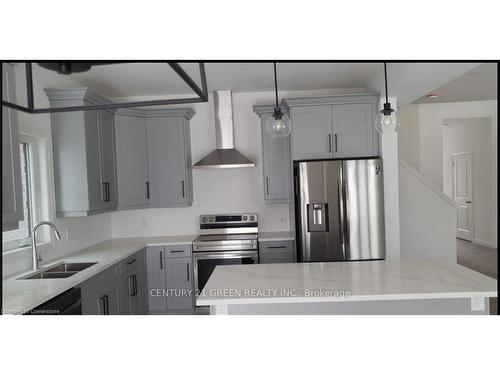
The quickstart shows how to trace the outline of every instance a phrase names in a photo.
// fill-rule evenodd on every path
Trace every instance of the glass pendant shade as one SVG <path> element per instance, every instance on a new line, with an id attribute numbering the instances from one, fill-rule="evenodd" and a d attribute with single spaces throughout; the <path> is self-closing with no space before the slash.
<path id="1" fill-rule="evenodd" d="M 287 114 L 280 111 L 278 111 L 278 115 L 276 111 L 273 115 L 268 117 L 266 124 L 266 130 L 268 134 L 271 138 L 284 138 L 289 136 L 291 131 L 291 123 L 289 118 Z"/>
<path id="2" fill-rule="evenodd" d="M 377 131 L 381 133 L 395 132 L 398 126 L 398 125 L 396 113 L 395 111 L 388 115 L 387 115 L 381 112 L 378 114 L 376 123 L 377 127 Z"/>

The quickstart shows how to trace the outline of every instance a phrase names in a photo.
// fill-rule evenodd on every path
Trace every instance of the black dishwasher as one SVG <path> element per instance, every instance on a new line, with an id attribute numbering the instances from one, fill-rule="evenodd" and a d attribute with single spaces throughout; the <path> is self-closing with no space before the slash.
<path id="1" fill-rule="evenodd" d="M 71 288 L 46 302 L 32 309 L 23 315 L 82 315 L 81 298 L 81 292 L 79 288 Z"/>

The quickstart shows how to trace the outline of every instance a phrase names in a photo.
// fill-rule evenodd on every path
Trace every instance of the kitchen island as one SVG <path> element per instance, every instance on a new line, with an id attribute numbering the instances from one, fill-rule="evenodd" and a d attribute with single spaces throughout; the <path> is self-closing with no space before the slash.
<path id="1" fill-rule="evenodd" d="M 402 260 L 382 260 L 376 261 L 268 264 L 228 266 L 217 266 L 196 301 L 196 306 L 210 306 L 210 314 L 425 314 L 489 314 L 489 297 L 497 297 L 497 281 L 460 265 L 430 261 Z"/>

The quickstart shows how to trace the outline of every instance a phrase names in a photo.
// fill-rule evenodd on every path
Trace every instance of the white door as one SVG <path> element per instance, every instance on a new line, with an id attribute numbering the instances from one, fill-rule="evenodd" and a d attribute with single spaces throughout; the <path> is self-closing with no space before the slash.
<path id="1" fill-rule="evenodd" d="M 465 240 L 472 241 L 473 237 L 473 217 L 472 194 L 472 159 L 470 150 L 465 152 L 455 153 L 453 155 L 453 178 L 454 200 L 457 205 L 457 237 Z"/>

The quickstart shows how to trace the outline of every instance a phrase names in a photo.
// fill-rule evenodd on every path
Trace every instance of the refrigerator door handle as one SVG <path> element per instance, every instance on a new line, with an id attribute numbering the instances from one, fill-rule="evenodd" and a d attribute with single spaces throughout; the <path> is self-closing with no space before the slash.
<path id="1" fill-rule="evenodd" d="M 343 178 L 343 162 L 340 165 L 339 188 L 338 186 L 339 212 L 339 233 L 341 246 L 342 246 L 343 257 L 344 261 L 346 258 L 345 229 L 346 231 L 345 222 L 345 207 L 344 205 L 346 197 L 345 196 L 345 188 Z"/>

